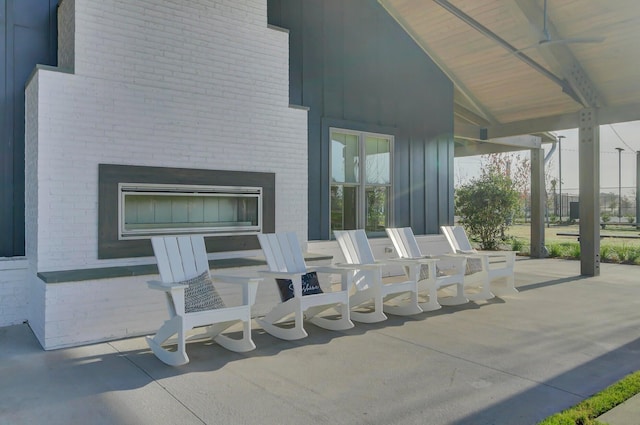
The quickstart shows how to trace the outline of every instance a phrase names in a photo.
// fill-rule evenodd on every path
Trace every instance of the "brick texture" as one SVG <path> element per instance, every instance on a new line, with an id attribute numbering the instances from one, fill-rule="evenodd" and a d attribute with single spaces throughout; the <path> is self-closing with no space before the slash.
<path id="1" fill-rule="evenodd" d="M 288 33 L 267 28 L 265 0 L 64 0 L 59 12 L 61 63 L 73 73 L 39 69 L 27 87 L 27 246 L 31 297 L 35 297 L 28 317 L 45 348 L 116 338 L 149 330 L 150 317 L 165 315 L 164 307 L 154 302 L 143 308 L 141 302 L 150 296 L 143 282 L 132 278 L 118 281 L 44 285 L 35 277 L 35 272 L 149 263 L 154 259 L 97 260 L 98 163 L 266 172 L 276 172 L 276 231 L 296 231 L 303 242 L 307 234 L 307 111 L 288 106 Z M 128 289 L 130 300 L 118 295 Z"/>

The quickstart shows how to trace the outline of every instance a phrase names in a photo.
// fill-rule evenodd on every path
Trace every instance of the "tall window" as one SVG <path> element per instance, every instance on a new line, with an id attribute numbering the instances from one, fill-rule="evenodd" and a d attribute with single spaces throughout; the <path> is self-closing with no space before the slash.
<path id="1" fill-rule="evenodd" d="M 337 129 L 330 129 L 331 143 L 331 231 L 364 228 L 368 234 L 384 234 L 384 229 L 389 223 L 391 214 L 392 136 Z"/>

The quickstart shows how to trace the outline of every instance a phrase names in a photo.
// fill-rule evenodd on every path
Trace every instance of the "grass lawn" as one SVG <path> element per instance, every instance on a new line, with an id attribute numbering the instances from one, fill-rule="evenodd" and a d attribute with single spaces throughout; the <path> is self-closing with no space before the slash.
<path id="1" fill-rule="evenodd" d="M 628 264 L 640 264 L 640 231 L 633 226 L 617 226 L 613 224 L 608 224 L 605 229 L 600 230 L 601 236 L 608 236 L 601 239 L 600 246 L 600 258 L 602 262 L 612 262 Z M 579 234 L 579 225 L 552 225 L 545 228 L 545 245 L 549 252 L 549 257 L 580 259 L 580 246 L 576 236 L 562 236 L 557 233 Z M 524 256 L 528 254 L 530 247 L 530 224 L 519 224 L 509 227 L 506 234 L 510 239 L 505 248 L 520 251 Z"/>

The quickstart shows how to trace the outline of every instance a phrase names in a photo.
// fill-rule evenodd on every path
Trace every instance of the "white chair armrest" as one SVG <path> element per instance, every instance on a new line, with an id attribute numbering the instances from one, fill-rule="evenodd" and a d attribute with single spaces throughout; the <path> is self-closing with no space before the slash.
<path id="1" fill-rule="evenodd" d="M 188 285 L 172 283 L 167 283 L 159 281 L 148 281 L 147 283 L 149 288 L 152 289 L 159 290 L 167 292 L 174 291 L 172 290 L 184 289 L 188 287 Z"/>
<path id="2" fill-rule="evenodd" d="M 212 274 L 212 279 L 222 282 L 232 284 L 258 284 L 265 279 L 264 278 L 255 276 L 251 277 L 247 276 L 238 276 L 230 275 Z"/>
<path id="3" fill-rule="evenodd" d="M 300 276 L 307 272 L 281 272 L 266 270 L 259 270 L 258 273 L 265 276 L 276 279 L 290 279 L 296 276 Z"/>
<path id="4" fill-rule="evenodd" d="M 347 269 L 351 270 L 368 269 L 377 269 L 386 265 L 385 263 L 379 262 L 376 261 L 375 263 L 361 264 L 339 263 L 334 264 L 335 267 Z"/>
<path id="5" fill-rule="evenodd" d="M 327 266 L 312 266 L 307 268 L 309 272 L 312 272 L 328 274 L 337 274 L 341 275 L 341 290 L 344 291 L 348 290 L 350 288 L 353 276 L 353 269 L 347 268 L 343 268 Z"/>
<path id="6" fill-rule="evenodd" d="M 422 257 L 418 258 L 393 258 L 388 260 L 388 261 L 407 264 L 429 264 L 436 263 L 441 260 L 437 258 L 427 257 Z"/>
<path id="7" fill-rule="evenodd" d="M 236 276 L 215 274 L 211 276 L 213 280 L 229 284 L 237 284 L 242 285 L 243 299 L 243 305 L 247 305 L 251 306 L 255 303 L 258 286 L 260 282 L 264 280 L 264 278 L 259 277 L 255 277 Z"/>
<path id="8" fill-rule="evenodd" d="M 348 274 L 353 270 L 346 268 L 334 267 L 328 266 L 310 266 L 307 268 L 308 272 L 313 272 L 331 274 L 341 274 L 339 275 Z"/>

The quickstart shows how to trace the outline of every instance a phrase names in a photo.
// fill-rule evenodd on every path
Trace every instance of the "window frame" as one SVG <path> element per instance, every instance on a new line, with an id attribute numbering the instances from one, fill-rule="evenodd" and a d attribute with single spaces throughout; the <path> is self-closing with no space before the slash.
<path id="1" fill-rule="evenodd" d="M 356 215 L 355 220 L 357 229 L 366 229 L 366 192 L 367 188 L 387 188 L 388 192 L 387 199 L 386 227 L 394 221 L 394 204 L 393 199 L 394 187 L 394 135 L 376 132 L 352 130 L 340 127 L 329 126 L 329 171 L 328 175 L 329 185 L 329 224 L 330 239 L 333 239 L 333 232 L 331 220 L 332 202 L 331 194 L 332 188 L 337 186 L 357 188 L 357 196 Z M 346 182 L 333 182 L 333 137 L 334 133 L 352 135 L 358 137 L 358 157 L 360 158 L 358 170 L 358 183 Z M 389 183 L 385 184 L 375 183 L 367 183 L 366 166 L 366 142 L 368 137 L 381 138 L 389 141 Z M 384 236 L 384 232 L 375 232 L 367 231 L 367 236 Z"/>

